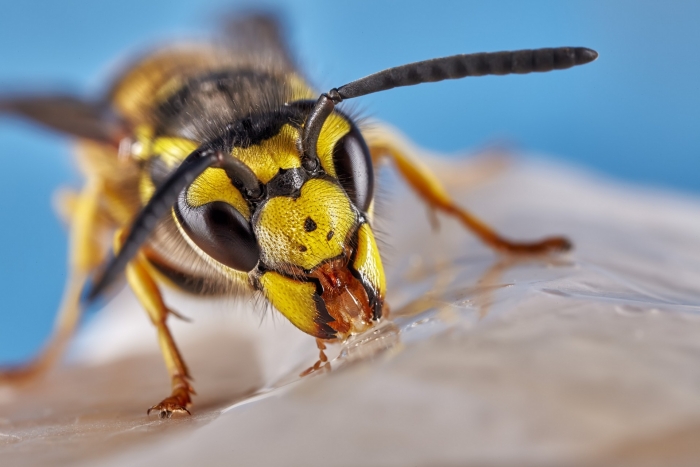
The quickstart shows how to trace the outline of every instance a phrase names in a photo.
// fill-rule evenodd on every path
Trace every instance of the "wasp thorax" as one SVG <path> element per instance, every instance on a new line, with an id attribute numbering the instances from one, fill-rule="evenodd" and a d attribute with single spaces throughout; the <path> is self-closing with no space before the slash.
<path id="1" fill-rule="evenodd" d="M 290 265 L 309 271 L 325 261 L 341 256 L 344 252 L 349 234 L 357 222 L 357 213 L 344 191 L 335 183 L 321 179 L 310 179 L 302 186 L 298 197 L 278 196 L 270 199 L 260 207 L 254 219 L 254 229 L 261 251 L 261 259 L 266 266 L 273 268 Z"/>

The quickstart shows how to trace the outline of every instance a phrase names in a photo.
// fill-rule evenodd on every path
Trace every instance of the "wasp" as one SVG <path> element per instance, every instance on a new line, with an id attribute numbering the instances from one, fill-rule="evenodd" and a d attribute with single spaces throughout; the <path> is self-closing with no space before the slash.
<path id="1" fill-rule="evenodd" d="M 369 133 L 338 105 L 344 101 L 398 87 L 472 76 L 518 74 L 565 69 L 596 60 L 597 52 L 583 47 L 569 47 L 457 55 L 390 68 L 320 94 L 312 88 L 294 64 L 275 19 L 264 15 L 250 15 L 228 22 L 222 42 L 168 46 L 142 56 L 117 77 L 103 98 L 94 100 L 63 94 L 0 97 L 0 111 L 27 119 L 76 138 L 78 161 L 87 181 L 80 192 L 66 202 L 70 220 L 70 273 L 56 338 L 41 357 L 15 374 L 36 374 L 55 360 L 59 349 L 77 324 L 81 311 L 123 276 L 152 321 L 171 381 L 171 394 L 149 409 L 163 417 L 189 412 L 194 392 L 188 369 L 168 327 L 167 317 L 178 314 L 164 302 L 160 289 L 171 286 L 194 294 L 237 296 L 259 294 L 295 326 L 316 339 L 321 353 L 313 370 L 326 363 L 325 342 L 340 341 L 371 328 L 388 315 L 385 276 L 373 229 L 375 180 L 374 171 L 380 161 L 389 160 L 409 185 L 433 209 L 455 218 L 491 248 L 506 253 L 542 253 L 567 250 L 572 246 L 566 238 L 553 237 L 534 242 L 511 242 L 454 202 L 435 176 L 409 152 L 389 130 Z"/>

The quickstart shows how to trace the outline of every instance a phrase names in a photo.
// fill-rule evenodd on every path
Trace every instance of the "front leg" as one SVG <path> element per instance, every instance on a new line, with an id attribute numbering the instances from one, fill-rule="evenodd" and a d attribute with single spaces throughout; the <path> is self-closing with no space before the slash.
<path id="1" fill-rule="evenodd" d="M 149 415 L 152 411 L 157 411 L 160 418 L 170 418 L 173 413 L 190 414 L 188 409 L 191 405 L 191 395 L 196 394 L 189 382 L 191 378 L 166 322 L 168 315 L 172 313 L 165 304 L 159 289 L 149 270 L 143 254 L 139 253 L 128 265 L 126 269 L 126 278 L 132 290 L 141 304 L 146 310 L 158 333 L 158 341 L 171 381 L 172 388 L 171 395 L 147 410 Z M 119 231 L 116 236 L 118 244 L 114 247 L 120 246 L 122 235 Z"/>
<path id="2" fill-rule="evenodd" d="M 407 144 L 390 130 L 383 129 L 379 131 L 372 131 L 367 136 L 367 141 L 373 161 L 375 165 L 383 158 L 388 158 L 393 162 L 401 175 L 416 193 L 433 208 L 456 218 L 486 244 L 497 251 L 520 254 L 534 254 L 569 250 L 572 246 L 569 240 L 563 237 L 551 237 L 535 242 L 517 242 L 506 239 L 479 219 L 461 207 L 454 203 L 445 189 L 435 175 L 422 163 L 416 158 L 412 156 Z"/>
<path id="3" fill-rule="evenodd" d="M 308 375 L 323 368 L 325 372 L 331 370 L 331 366 L 325 353 L 326 347 L 325 343 L 323 339 L 316 338 L 316 343 L 319 350 L 319 355 L 318 359 L 315 364 L 304 371 L 300 374 L 300 378 Z"/>

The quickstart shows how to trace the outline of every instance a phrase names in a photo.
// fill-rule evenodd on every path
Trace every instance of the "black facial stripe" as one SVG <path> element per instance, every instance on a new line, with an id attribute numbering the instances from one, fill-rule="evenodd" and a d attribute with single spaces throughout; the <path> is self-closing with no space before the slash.
<path id="1" fill-rule="evenodd" d="M 339 183 L 337 179 L 321 171 L 311 174 L 302 168 L 293 168 L 291 169 L 280 169 L 278 173 L 263 187 L 265 193 L 262 199 L 256 200 L 249 200 L 245 193 L 242 193 L 245 199 L 257 206 L 267 199 L 279 196 L 287 196 L 295 199 L 299 197 L 301 188 L 307 180 L 315 179 L 324 180 L 342 187 Z"/>
<path id="2" fill-rule="evenodd" d="M 231 148 L 237 147 L 242 148 L 247 148 L 251 146 L 257 145 L 277 135 L 283 125 L 291 123 L 289 115 L 280 113 L 261 116 L 253 116 L 242 119 L 235 122 L 228 127 L 228 142 Z"/>
<path id="3" fill-rule="evenodd" d="M 239 181 L 232 178 L 232 183 L 242 194 L 252 211 L 256 211 L 258 206 L 271 197 L 282 196 L 298 197 L 300 188 L 307 179 L 318 178 L 338 183 L 348 194 L 353 202 L 361 211 L 365 211 L 371 199 L 373 190 L 373 175 L 371 171 L 371 163 L 367 170 L 353 163 L 358 157 L 347 158 L 341 161 L 333 160 L 339 177 L 332 177 L 324 172 L 320 166 L 311 173 L 301 168 L 283 169 L 265 185 L 261 184 L 262 193 L 253 200 L 246 192 L 245 188 Z M 229 124 L 222 135 L 210 143 L 211 147 L 229 155 L 235 147 L 246 148 L 259 144 L 277 135 L 284 124 L 290 124 L 300 129 L 308 113 L 316 101 L 311 100 L 301 100 L 284 105 L 275 111 L 243 118 Z M 149 167 L 151 178 L 156 186 L 169 170 L 160 157 L 154 156 Z M 362 149 L 355 144 L 359 132 L 350 119 L 336 108 L 336 112 L 352 125 L 351 137 L 345 136 L 336 146 Z M 217 87 L 222 85 L 216 80 L 225 79 L 225 75 L 213 74 L 198 79 L 200 84 L 218 83 Z M 172 95 L 170 105 L 176 105 L 177 101 L 185 100 L 192 87 L 185 86 L 179 94 Z M 360 135 L 359 144 L 365 145 Z M 354 154 L 359 151 L 350 151 Z"/>
<path id="4" fill-rule="evenodd" d="M 226 138 L 230 150 L 235 147 L 246 148 L 259 144 L 277 135 L 284 124 L 290 124 L 296 128 L 301 128 L 309 108 L 313 105 L 313 101 L 299 101 L 289 105 L 285 105 L 276 111 L 258 115 L 252 115 L 228 124 Z"/>
<path id="5" fill-rule="evenodd" d="M 382 316 L 382 302 L 376 294 L 373 287 L 360 272 L 353 267 L 356 260 L 357 252 L 357 248 L 355 248 L 351 256 L 348 264 L 348 268 L 351 273 L 363 286 L 368 296 L 370 308 L 372 309 L 373 315 L 373 320 L 378 321 Z M 353 237 L 355 245 L 357 244 L 357 236 L 359 233 L 359 227 L 363 224 L 359 224 L 356 232 Z"/>
<path id="6" fill-rule="evenodd" d="M 295 280 L 314 284 L 315 288 L 313 298 L 317 314 L 313 318 L 319 329 L 320 335 L 315 336 L 324 339 L 333 339 L 337 337 L 337 332 L 327 324 L 336 321 L 330 316 L 325 303 L 322 298 L 323 289 L 319 280 L 311 277 L 306 277 L 303 281 L 296 277 L 286 274 L 282 271 L 274 271 L 278 274 Z M 261 261 L 251 275 L 251 283 L 256 290 L 263 290 L 259 280 L 262 275 L 269 271 Z"/>
<path id="7" fill-rule="evenodd" d="M 322 297 L 323 289 L 319 280 L 315 278 L 307 278 L 308 282 L 313 283 L 316 287 L 316 291 L 313 296 L 316 307 L 317 313 L 313 320 L 319 326 L 319 331 L 324 335 L 319 337 L 327 339 L 335 338 L 337 334 L 335 330 L 327 324 L 336 321 L 330 316 L 325 303 Z"/>
<path id="8" fill-rule="evenodd" d="M 307 171 L 301 168 L 294 168 L 290 169 L 280 169 L 278 173 L 266 184 L 267 197 L 269 198 L 277 196 L 288 196 L 294 198 L 299 198 L 301 188 L 305 182 L 309 179 L 309 175 Z"/>
<path id="9" fill-rule="evenodd" d="M 365 279 L 362 275 L 351 266 L 350 265 L 349 269 L 351 273 L 363 286 L 368 296 L 369 304 L 373 314 L 372 319 L 376 321 L 382 318 L 382 302 L 378 298 L 372 286 Z"/>

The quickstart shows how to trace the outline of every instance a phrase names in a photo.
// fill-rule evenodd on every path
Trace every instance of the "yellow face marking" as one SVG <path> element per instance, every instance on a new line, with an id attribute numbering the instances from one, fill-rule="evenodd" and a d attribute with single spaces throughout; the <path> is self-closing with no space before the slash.
<path id="1" fill-rule="evenodd" d="M 357 245 L 355 261 L 353 263 L 353 267 L 365 280 L 371 284 L 380 298 L 384 296 L 384 292 L 386 289 L 385 277 L 383 267 L 377 246 L 371 229 L 368 224 L 363 224 L 358 230 Z"/>
<path id="2" fill-rule="evenodd" d="M 308 282 L 303 282 L 292 279 L 272 271 L 267 271 L 259 280 L 266 297 L 276 309 L 280 311 L 291 323 L 304 332 L 311 335 L 318 335 L 319 328 L 314 319 L 318 314 L 314 297 L 316 290 L 315 284 Z"/>
<path id="3" fill-rule="evenodd" d="M 337 113 L 333 112 L 324 123 L 320 133 L 317 145 L 317 153 L 322 166 L 327 173 L 336 178 L 336 173 L 333 161 L 333 150 L 337 141 L 347 134 L 350 130 L 350 125 L 348 121 Z"/>
<path id="4" fill-rule="evenodd" d="M 262 253 L 262 260 L 272 267 L 281 263 L 293 264 L 309 271 L 325 260 L 339 256 L 344 250 L 347 236 L 356 221 L 356 213 L 343 190 L 331 182 L 318 179 L 311 179 L 302 186 L 300 196 L 296 199 L 288 197 L 274 197 L 260 208 L 260 213 L 255 226 L 255 231 Z"/>
<path id="5" fill-rule="evenodd" d="M 233 148 L 232 155 L 248 165 L 262 183 L 267 183 L 282 169 L 296 168 L 301 166 L 297 143 L 301 137 L 301 131 L 288 124 L 283 126 L 277 135 L 258 144 L 247 148 Z M 333 150 L 337 141 L 350 131 L 350 125 L 348 121 L 337 113 L 332 113 L 322 127 L 317 146 L 317 152 L 323 169 L 330 175 L 335 177 L 336 173 L 333 161 Z"/>
<path id="6" fill-rule="evenodd" d="M 282 126 L 278 134 L 264 141 L 259 144 L 243 148 L 238 147 L 233 149 L 232 155 L 240 160 L 250 168 L 256 175 L 262 183 L 267 183 L 278 173 L 280 169 L 287 169 L 296 168 L 301 166 L 296 144 L 297 141 L 300 137 L 299 131 L 290 125 L 287 124 Z"/>
<path id="7" fill-rule="evenodd" d="M 247 203 L 238 189 L 232 185 L 230 180 L 223 169 L 215 168 L 208 168 L 189 186 L 187 193 L 187 201 L 190 206 L 194 207 L 198 207 L 211 202 L 222 201 L 231 205 L 243 215 L 246 219 L 250 220 L 250 211 Z"/>

